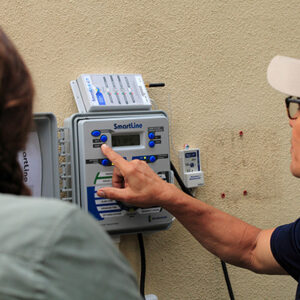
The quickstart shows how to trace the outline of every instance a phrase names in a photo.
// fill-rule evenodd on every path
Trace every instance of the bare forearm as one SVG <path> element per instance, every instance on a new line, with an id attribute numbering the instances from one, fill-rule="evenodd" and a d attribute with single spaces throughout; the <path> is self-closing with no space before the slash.
<path id="1" fill-rule="evenodd" d="M 168 200 L 164 202 L 162 206 L 175 216 L 191 233 L 205 248 L 225 261 L 238 266 L 251 269 L 251 254 L 256 244 L 257 237 L 261 230 L 253 226 L 246 223 L 239 219 L 221 211 L 196 199 L 191 197 L 177 189 L 175 186 L 171 186 L 169 190 Z"/>
<path id="2" fill-rule="evenodd" d="M 103 154 L 109 158 L 115 165 L 113 177 L 113 187 L 107 187 L 99 189 L 97 194 L 102 197 L 119 200 L 140 207 L 162 206 L 172 213 L 194 236 L 204 247 L 222 259 L 233 264 L 250 269 L 256 272 L 272 274 L 286 274 L 276 261 L 272 254 L 270 246 L 270 241 L 273 230 L 261 230 L 185 194 L 176 188 L 175 186 L 164 181 L 144 162 L 139 160 L 126 161 L 105 144 L 101 148 Z"/>

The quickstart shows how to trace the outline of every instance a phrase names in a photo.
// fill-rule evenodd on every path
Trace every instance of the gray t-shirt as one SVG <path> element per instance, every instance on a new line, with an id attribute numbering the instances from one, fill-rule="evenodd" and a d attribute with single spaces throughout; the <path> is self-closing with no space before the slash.
<path id="1" fill-rule="evenodd" d="M 34 300 L 38 299 L 73 300 L 92 300 L 96 299 L 123 300 L 141 300 L 138 290 L 134 274 L 124 257 L 115 246 L 108 235 L 102 230 L 100 225 L 91 217 L 73 205 L 63 203 L 57 200 L 49 200 L 0 194 L 0 300 L 23 299 Z"/>

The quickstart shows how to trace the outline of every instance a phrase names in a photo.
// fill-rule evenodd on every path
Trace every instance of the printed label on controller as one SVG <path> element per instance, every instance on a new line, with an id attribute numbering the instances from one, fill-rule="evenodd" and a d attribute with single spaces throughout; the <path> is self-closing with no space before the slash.
<path id="1" fill-rule="evenodd" d="M 98 172 L 95 177 L 94 180 L 94 185 L 99 185 L 99 189 L 101 187 L 107 186 L 111 186 L 112 184 L 112 177 L 113 173 L 111 172 Z"/>
<path id="2" fill-rule="evenodd" d="M 87 204 L 88 212 L 94 216 L 97 220 L 104 220 L 105 217 L 110 216 L 110 217 L 115 216 L 120 216 L 124 214 L 120 206 L 117 202 L 117 201 L 100 197 L 97 194 L 97 190 L 101 187 L 99 186 L 90 186 L 92 187 L 87 187 Z"/>

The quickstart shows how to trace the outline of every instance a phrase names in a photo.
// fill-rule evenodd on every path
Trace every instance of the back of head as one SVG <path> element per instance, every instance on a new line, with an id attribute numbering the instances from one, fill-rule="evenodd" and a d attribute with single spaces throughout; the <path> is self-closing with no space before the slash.
<path id="1" fill-rule="evenodd" d="M 20 55 L 14 45 L 0 27 L 0 193 L 7 193 L 21 195 L 30 195 L 30 192 L 23 182 L 23 175 L 17 160 L 18 152 L 25 148 L 28 133 L 32 124 L 32 109 L 34 90 L 30 74 Z"/>

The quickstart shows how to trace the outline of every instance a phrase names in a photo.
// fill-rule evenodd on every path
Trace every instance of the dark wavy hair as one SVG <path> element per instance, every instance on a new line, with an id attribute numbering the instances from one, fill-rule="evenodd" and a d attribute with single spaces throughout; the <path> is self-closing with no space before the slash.
<path id="1" fill-rule="evenodd" d="M 28 133 L 32 124 L 32 110 L 34 93 L 34 89 L 30 73 L 14 45 L 0 27 L 0 193 L 6 193 L 20 195 L 31 195 L 30 191 L 23 181 L 23 174 L 17 159 L 19 151 L 23 150 L 26 144 Z"/>

